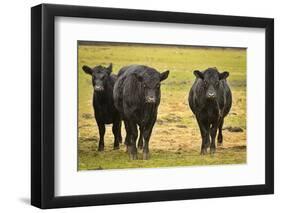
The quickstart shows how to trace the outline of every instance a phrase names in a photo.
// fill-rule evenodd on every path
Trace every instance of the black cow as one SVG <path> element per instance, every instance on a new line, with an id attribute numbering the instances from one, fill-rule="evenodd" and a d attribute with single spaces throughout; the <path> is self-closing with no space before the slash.
<path id="1" fill-rule="evenodd" d="M 137 153 L 136 142 L 138 135 L 137 125 L 138 125 L 140 134 L 139 138 L 138 147 L 143 150 L 143 159 L 148 159 L 149 149 L 149 141 L 157 116 L 157 112 L 161 97 L 160 88 L 160 83 L 168 77 L 170 71 L 167 71 L 160 73 L 153 68 L 142 65 L 130 65 L 121 69 L 118 74 L 118 78 L 115 84 L 113 93 L 114 97 L 114 103 L 116 107 L 121 114 L 122 118 L 124 121 L 127 134 L 126 136 L 125 143 L 127 146 L 130 158 L 134 160 L 137 159 Z"/>
<path id="2" fill-rule="evenodd" d="M 114 149 L 119 149 L 119 145 L 122 141 L 121 130 L 121 120 L 120 115 L 114 105 L 113 96 L 113 90 L 114 84 L 118 76 L 111 74 L 112 70 L 112 64 L 110 64 L 109 67 L 104 67 L 100 65 L 93 68 L 91 68 L 85 65 L 82 68 L 86 73 L 92 76 L 92 83 L 94 88 L 93 101 L 93 105 L 95 116 L 96 121 L 99 129 L 99 133 L 100 137 L 99 140 L 98 151 L 104 151 L 104 144 L 105 124 L 113 124 L 112 129 L 114 136 Z"/>
<path id="3" fill-rule="evenodd" d="M 216 149 L 215 140 L 218 128 L 219 129 L 218 136 L 218 145 L 222 145 L 223 140 L 222 131 L 222 127 L 224 122 L 224 118 L 229 112 L 231 108 L 232 102 L 232 96 L 231 91 L 226 80 L 230 73 L 226 72 L 219 73 L 216 68 L 209 68 L 202 72 L 197 70 L 193 72 L 196 77 L 196 79 L 190 90 L 188 99 L 189 105 L 195 116 L 197 120 L 202 138 L 201 154 L 207 154 L 207 149 L 210 145 L 210 153 L 214 154 Z M 211 137 L 211 144 L 210 141 L 210 135 Z"/>

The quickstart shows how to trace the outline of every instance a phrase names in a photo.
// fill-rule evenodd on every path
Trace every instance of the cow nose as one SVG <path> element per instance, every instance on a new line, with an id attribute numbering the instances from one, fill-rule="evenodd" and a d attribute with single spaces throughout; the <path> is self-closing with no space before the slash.
<path id="1" fill-rule="evenodd" d="M 214 98 L 216 95 L 216 93 L 214 92 L 209 92 L 208 95 L 209 98 Z"/>
<path id="2" fill-rule="evenodd" d="M 155 103 L 155 98 L 153 97 L 147 97 L 146 100 L 147 103 Z"/>
<path id="3" fill-rule="evenodd" d="M 94 90 L 95 88 L 95 91 L 103 91 L 103 87 L 101 86 L 95 86 Z"/>

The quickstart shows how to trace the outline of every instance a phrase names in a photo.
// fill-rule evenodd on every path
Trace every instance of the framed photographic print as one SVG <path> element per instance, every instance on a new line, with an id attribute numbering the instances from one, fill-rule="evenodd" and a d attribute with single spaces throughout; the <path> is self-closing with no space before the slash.
<path id="1" fill-rule="evenodd" d="M 51 208 L 145 202 L 267 194 L 274 193 L 274 20 L 269 18 L 260 18 L 169 12 L 42 4 L 31 8 L 31 66 L 32 125 L 31 156 L 31 204 L 41 208 Z"/>

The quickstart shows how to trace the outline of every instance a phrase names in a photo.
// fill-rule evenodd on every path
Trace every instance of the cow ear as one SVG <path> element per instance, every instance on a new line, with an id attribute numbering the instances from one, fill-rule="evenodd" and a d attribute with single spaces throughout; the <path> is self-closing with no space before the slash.
<path id="1" fill-rule="evenodd" d="M 111 62 L 107 68 L 108 74 L 110 75 L 112 71 L 112 64 Z"/>
<path id="2" fill-rule="evenodd" d="M 203 73 L 198 70 L 196 70 L 192 73 L 198 78 L 204 79 L 204 77 Z"/>
<path id="3" fill-rule="evenodd" d="M 167 78 L 169 75 L 169 70 L 166 71 L 161 73 L 160 76 L 160 81 L 162 81 L 166 79 L 167 79 Z"/>
<path id="4" fill-rule="evenodd" d="M 225 79 L 229 76 L 229 72 L 225 71 L 226 72 L 219 73 L 219 78 L 220 80 Z"/>
<path id="5" fill-rule="evenodd" d="M 142 82 L 143 81 L 143 77 L 140 75 L 136 73 L 134 73 L 135 76 L 139 82 Z"/>
<path id="6" fill-rule="evenodd" d="M 84 72 L 90 75 L 92 75 L 93 72 L 91 68 L 86 65 L 85 65 L 81 68 L 85 71 Z"/>

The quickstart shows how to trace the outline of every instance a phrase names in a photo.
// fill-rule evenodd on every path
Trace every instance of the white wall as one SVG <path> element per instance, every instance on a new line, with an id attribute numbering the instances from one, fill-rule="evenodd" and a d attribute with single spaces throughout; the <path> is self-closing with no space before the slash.
<path id="1" fill-rule="evenodd" d="M 0 126 L 1 134 L 0 141 L 1 145 L 0 154 L 1 169 L 0 182 L 0 206 L 1 212 L 10 212 L 14 211 L 29 212 L 38 212 L 39 210 L 33 207 L 29 206 L 30 186 L 30 7 L 42 2 L 36 0 L 22 1 L 1 1 L 0 50 L 1 71 L 0 82 L 1 93 L 0 118 Z M 281 67 L 279 58 L 281 54 L 280 37 L 281 39 L 281 17 L 279 1 L 268 0 L 259 2 L 255 1 L 237 0 L 233 1 L 219 0 L 205 1 L 201 0 L 191 1 L 184 0 L 158 1 L 151 1 L 140 0 L 136 1 L 128 0 L 119 1 L 109 0 L 105 1 L 83 0 L 78 1 L 70 0 L 51 1 L 45 0 L 44 3 L 52 3 L 96 6 L 117 7 L 188 12 L 201 13 L 235 15 L 269 17 L 275 18 L 275 53 L 276 57 L 275 68 L 275 119 L 275 131 L 279 132 L 281 127 L 280 116 L 281 102 L 280 96 L 281 86 L 277 84 L 281 79 L 281 75 L 279 71 Z M 275 140 L 275 195 L 228 198 L 196 200 L 140 204 L 121 205 L 51 210 L 58 212 L 72 212 L 76 211 L 87 212 L 97 211 L 102 212 L 148 212 L 153 211 L 170 212 L 174 211 L 181 212 L 229 212 L 227 213 L 248 211 L 255 212 L 277 212 L 277 209 L 281 209 L 281 152 L 280 137 L 276 133 Z"/>

